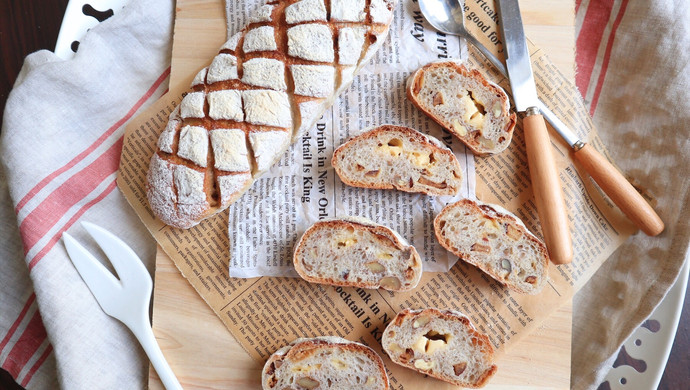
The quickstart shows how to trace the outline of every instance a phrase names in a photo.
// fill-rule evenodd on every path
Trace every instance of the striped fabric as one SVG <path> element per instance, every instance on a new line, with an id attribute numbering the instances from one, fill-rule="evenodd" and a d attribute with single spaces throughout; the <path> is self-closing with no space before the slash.
<path id="1" fill-rule="evenodd" d="M 156 247 L 136 216 L 117 189 L 115 181 L 121 153 L 125 124 L 166 92 L 169 78 L 172 2 L 168 0 L 147 0 L 133 3 L 115 16 L 90 31 L 73 60 L 64 62 L 46 50 L 28 56 L 7 103 L 0 143 L 0 155 L 4 168 L 0 177 L 0 232 L 9 244 L 0 250 L 0 257 L 6 266 L 0 276 L 0 364 L 21 386 L 32 389 L 53 389 L 59 387 L 73 389 L 116 388 L 143 388 L 146 382 L 145 356 L 126 329 L 103 313 L 70 263 L 60 239 L 63 232 L 70 231 L 86 242 L 85 234 L 77 222 L 81 220 L 93 221 L 118 233 L 151 265 Z M 126 350 L 119 359 L 110 359 L 114 345 Z"/>
<path id="2" fill-rule="evenodd" d="M 584 4 L 580 1 L 576 1 L 576 18 L 578 22 L 576 45 L 577 49 L 576 56 L 577 73 L 576 78 L 576 85 L 585 99 L 590 111 L 590 115 L 594 115 L 611 58 L 611 51 L 617 31 L 626 9 L 628 0 L 616 1 L 612 0 L 592 1 L 585 0 Z"/>
<path id="3" fill-rule="evenodd" d="M 687 22 L 690 18 L 690 3 L 674 1 L 576 0 L 576 85 L 582 95 L 602 139 L 613 159 L 625 174 L 633 178 L 633 183 L 655 199 L 656 209 L 666 225 L 665 233 L 657 237 L 648 237 L 641 233 L 634 235 L 612 255 L 574 300 L 573 341 L 571 387 L 575 389 L 596 389 L 611 366 L 622 343 L 649 315 L 669 289 L 690 252 L 690 228 L 687 222 L 690 217 L 690 181 L 687 174 L 678 170 L 690 166 L 690 125 L 690 29 Z"/>
<path id="4" fill-rule="evenodd" d="M 169 73 L 169 67 L 158 77 L 150 87 L 122 118 L 105 131 L 102 135 L 66 164 L 52 172 L 32 188 L 17 204 L 15 212 L 19 221 L 19 230 L 24 247 L 23 254 L 30 272 L 45 256 L 51 252 L 60 239 L 62 233 L 71 227 L 90 209 L 98 206 L 101 201 L 112 193 L 116 187 L 115 181 L 122 145 L 122 139 L 125 123 L 143 107 L 162 95 Z M 33 292 L 27 299 L 17 317 L 0 343 L 1 358 L 5 361 L 2 366 L 24 387 L 29 383 L 34 374 L 52 351 L 52 346 L 47 342 L 46 332 L 36 305 L 36 296 Z M 60 255 L 64 255 L 60 247 Z"/>
<path id="5" fill-rule="evenodd" d="M 3 368 L 7 371 L 23 386 L 27 386 L 35 374 L 52 352 L 52 346 L 49 342 L 39 313 L 35 304 L 35 294 L 31 294 L 14 322 L 0 344 L 0 348 L 3 352 L 2 357 L 4 361 Z"/>

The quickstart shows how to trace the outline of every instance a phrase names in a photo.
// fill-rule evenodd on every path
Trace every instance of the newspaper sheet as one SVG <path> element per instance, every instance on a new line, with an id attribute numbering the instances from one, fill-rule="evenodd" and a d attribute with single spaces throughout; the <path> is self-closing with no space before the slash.
<path id="1" fill-rule="evenodd" d="M 253 223 L 235 227 L 237 218 L 240 223 L 252 219 L 245 214 L 222 213 L 188 230 L 174 229 L 155 219 L 148 207 L 145 194 L 145 177 L 157 138 L 187 85 L 171 80 L 171 92 L 129 125 L 125 136 L 118 183 L 124 194 L 167 254 L 252 358 L 262 362 L 275 350 L 297 337 L 331 334 L 366 343 L 383 355 L 394 389 L 416 389 L 426 387 L 429 381 L 388 361 L 379 344 L 383 330 L 397 312 L 407 307 L 418 308 L 430 306 L 455 309 L 466 313 L 481 331 L 486 332 L 500 355 L 533 329 L 561 304 L 568 301 L 634 229 L 619 211 L 569 156 L 567 147 L 552 131 L 552 140 L 564 189 L 573 238 L 575 254 L 573 264 L 549 267 L 549 283 L 539 295 L 527 296 L 512 292 L 462 260 L 445 272 L 426 272 L 417 288 L 405 293 L 310 284 L 299 278 L 279 277 L 239 278 L 230 276 L 229 269 L 240 266 L 254 271 L 260 269 L 256 260 L 230 259 L 231 244 L 227 229 L 246 230 L 256 238 L 259 228 Z M 336 105 L 307 136 L 318 180 L 319 137 L 323 137 L 324 153 L 328 162 L 333 147 L 355 132 L 386 118 L 432 133 L 438 130 L 422 118 L 406 112 L 415 109 L 394 91 L 410 69 L 425 62 L 421 60 L 414 65 L 396 64 L 404 70 L 383 72 L 383 76 L 364 71 Z M 518 214 L 534 233 L 541 234 L 532 195 L 520 119 L 511 146 L 503 154 L 475 159 L 477 197 L 484 201 L 497 203 Z M 425 201 L 390 191 L 373 192 L 342 188 L 324 162 L 323 168 L 330 181 L 336 180 L 326 194 L 329 204 L 325 214 L 335 215 L 342 210 L 348 213 L 361 214 L 390 225 L 414 241 L 418 236 L 410 233 L 412 226 L 396 220 L 414 212 L 422 214 L 421 220 L 435 216 L 430 205 L 426 218 L 421 210 Z M 280 163 L 277 176 L 268 175 L 254 184 L 266 203 L 250 199 L 264 213 L 275 205 L 291 210 L 268 224 L 298 235 L 302 226 L 318 219 L 320 215 L 306 215 L 309 209 L 300 198 L 304 196 L 303 178 L 290 172 L 289 161 L 302 166 L 305 162 L 299 142 Z M 562 120 L 599 150 L 605 152 L 575 87 L 553 65 L 539 48 L 531 46 L 530 50 L 540 97 Z M 376 61 L 380 61 L 405 48 L 400 43 L 407 36 L 423 33 L 425 43 L 431 51 L 448 38 L 430 31 L 423 21 L 415 0 L 406 0 L 396 8 L 396 18 L 412 23 L 394 28 Z M 466 3 L 466 24 L 489 47 L 499 53 L 501 48 L 493 5 L 482 0 L 471 0 Z M 264 256 L 275 260 L 275 268 L 283 272 L 285 264 L 283 257 L 290 240 L 288 233 L 282 233 L 271 246 L 254 250 L 268 252 Z M 389 97 L 380 104 L 398 104 L 402 113 L 389 114 L 352 108 L 361 98 L 368 106 L 380 98 L 382 88 Z M 509 91 L 509 84 L 470 47 L 468 61 Z M 452 57 L 460 54 L 457 43 L 444 45 Z M 388 210 L 399 201 L 411 211 Z M 317 185 L 310 194 L 317 202 L 321 197 Z M 443 265 L 439 255 L 436 266 L 451 266 L 452 258 Z M 423 257 L 430 257 L 432 252 L 419 250 Z M 440 382 L 433 381 L 433 387 L 444 387 Z M 451 148 L 460 151 L 455 141 Z M 415 241 L 419 248 L 425 242 Z M 318 127 L 325 127 L 321 136 Z M 253 209 L 245 212 L 260 213 Z"/>
<path id="2" fill-rule="evenodd" d="M 386 43 L 360 72 L 352 84 L 307 134 L 303 134 L 278 163 L 258 180 L 229 210 L 230 265 L 229 274 L 233 277 L 279 276 L 298 276 L 292 264 L 293 248 L 300 235 L 315 222 L 322 219 L 350 216 L 364 217 L 394 229 L 415 246 L 424 261 L 424 270 L 446 272 L 458 260 L 434 239 L 433 218 L 446 204 L 467 197 L 474 197 L 475 173 L 472 154 L 467 152 L 463 144 L 410 104 L 406 97 L 405 84 L 409 75 L 424 64 L 441 59 L 466 57 L 466 49 L 461 51 L 461 41 L 456 37 L 438 33 L 422 25 L 416 3 L 407 1 L 397 7 Z M 342 183 L 330 163 L 334 149 L 349 138 L 381 124 L 405 125 L 436 137 L 454 151 L 462 167 L 463 184 L 461 192 L 456 196 L 432 197 L 392 190 L 386 191 L 350 187 Z M 226 15 L 233 15 L 228 24 L 233 32 L 245 25 L 246 9 L 255 9 L 250 4 L 261 5 L 261 0 L 245 2 L 226 2 Z"/>

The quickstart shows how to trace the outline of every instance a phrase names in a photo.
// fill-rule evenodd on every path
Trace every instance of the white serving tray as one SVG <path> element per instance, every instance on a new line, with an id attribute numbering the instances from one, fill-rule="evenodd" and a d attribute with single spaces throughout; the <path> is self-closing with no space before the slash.
<path id="1" fill-rule="evenodd" d="M 672 347 L 680 318 L 687 286 L 690 269 L 690 260 L 686 259 L 685 263 L 677 280 L 668 293 L 647 319 L 654 325 L 649 327 L 639 326 L 624 343 L 626 353 L 635 359 L 644 361 L 646 368 L 641 373 L 629 365 L 622 365 L 611 368 L 605 379 L 613 390 L 642 389 L 656 389 L 661 379 Z"/>
<path id="2" fill-rule="evenodd" d="M 119 12 L 130 0 L 70 0 L 66 9 L 58 36 L 54 53 L 64 60 L 71 59 L 74 55 L 79 42 L 89 30 L 98 24 L 107 17 Z"/>

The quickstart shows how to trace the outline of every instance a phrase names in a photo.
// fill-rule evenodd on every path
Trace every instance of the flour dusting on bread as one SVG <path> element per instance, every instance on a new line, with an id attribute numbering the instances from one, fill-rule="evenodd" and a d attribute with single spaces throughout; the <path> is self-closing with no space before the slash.
<path id="1" fill-rule="evenodd" d="M 180 228 L 190 228 L 205 218 L 225 209 L 248 189 L 252 182 L 279 160 L 291 143 L 312 126 L 342 91 L 349 86 L 358 70 L 363 67 L 382 43 L 388 31 L 397 0 L 353 1 L 302 0 L 298 1 L 277 0 L 260 7 L 252 14 L 246 27 L 228 39 L 208 66 L 197 73 L 179 106 L 170 116 L 168 125 L 162 134 L 148 174 L 147 193 L 152 211 L 163 223 Z M 194 188 L 193 197 L 180 190 Z"/>

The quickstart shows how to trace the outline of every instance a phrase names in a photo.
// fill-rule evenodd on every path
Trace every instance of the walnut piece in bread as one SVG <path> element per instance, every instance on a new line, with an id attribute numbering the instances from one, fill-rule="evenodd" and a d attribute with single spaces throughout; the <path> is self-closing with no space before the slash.
<path id="1" fill-rule="evenodd" d="M 493 154 L 502 151 L 510 144 L 516 122 L 516 115 L 510 111 L 510 105 L 507 94 L 501 87 L 489 81 L 476 69 L 467 69 L 464 64 L 453 61 L 431 62 L 417 70 L 407 80 L 407 98 L 427 115 L 454 135 L 471 149 L 477 155 Z"/>
<path id="2" fill-rule="evenodd" d="M 406 309 L 398 313 L 394 320 L 389 324 L 383 333 L 382 346 L 393 362 L 400 365 L 456 385 L 473 388 L 483 387 L 496 371 L 497 367 L 493 362 L 493 348 L 487 336 L 477 331 L 466 316 L 458 312 L 430 308 L 422 310 Z"/>
<path id="3" fill-rule="evenodd" d="M 408 192 L 419 192 L 430 195 L 456 195 L 462 184 L 462 170 L 454 154 L 437 139 L 407 127 L 390 125 L 383 125 L 367 131 L 349 140 L 334 151 L 332 164 L 340 178 L 345 184 L 358 187 L 384 189 L 396 189 Z"/>
<path id="4" fill-rule="evenodd" d="M 464 199 L 456 203 L 446 206 L 437 216 L 434 221 L 435 235 L 442 246 L 467 262 L 477 267 L 509 288 L 520 293 L 533 294 L 539 293 L 547 281 L 549 259 L 546 247 L 542 241 L 528 230 L 519 218 L 501 207 L 467 199 Z"/>
<path id="5" fill-rule="evenodd" d="M 152 157 L 147 178 L 147 195 L 153 214 L 166 224 L 180 228 L 190 228 L 206 218 L 225 209 L 245 192 L 259 176 L 269 169 L 301 134 L 310 129 L 341 92 L 350 85 L 355 74 L 366 64 L 383 42 L 387 34 L 397 0 L 348 1 L 302 0 L 273 0 L 257 9 L 244 29 L 227 40 L 209 66 L 198 73 L 177 109 L 171 114 L 166 128 L 159 137 L 158 146 Z"/>
<path id="6" fill-rule="evenodd" d="M 422 263 L 419 255 L 414 247 L 409 245 L 406 241 L 391 229 L 363 218 L 348 217 L 341 219 L 318 221 L 308 229 L 299 240 L 295 248 L 293 260 L 296 271 L 304 279 L 310 282 L 343 286 L 352 286 L 372 289 L 381 288 L 392 291 L 407 291 L 417 286 L 422 274 Z"/>
<path id="7" fill-rule="evenodd" d="M 388 377 L 381 357 L 372 349 L 362 344 L 337 337 L 329 336 L 305 339 L 298 339 L 277 351 L 267 360 L 262 371 L 262 386 L 263 390 L 302 389 L 338 389 L 385 390 L 389 389 Z"/>

